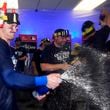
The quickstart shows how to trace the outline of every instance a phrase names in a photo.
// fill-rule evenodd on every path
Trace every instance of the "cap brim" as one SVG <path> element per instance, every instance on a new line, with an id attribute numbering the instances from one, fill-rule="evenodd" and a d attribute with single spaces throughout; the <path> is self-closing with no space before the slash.
<path id="1" fill-rule="evenodd" d="M 6 22 L 9 24 L 15 24 L 20 25 L 20 22 L 18 20 L 17 22 L 5 21 Z"/>

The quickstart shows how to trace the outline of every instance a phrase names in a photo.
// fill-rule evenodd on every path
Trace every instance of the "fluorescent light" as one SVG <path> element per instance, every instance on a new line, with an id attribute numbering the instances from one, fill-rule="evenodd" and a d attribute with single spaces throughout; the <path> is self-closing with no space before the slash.
<path id="1" fill-rule="evenodd" d="M 3 3 L 6 2 L 7 4 L 7 9 L 18 9 L 18 0 L 0 0 L 0 7 L 2 7 Z"/>
<path id="2" fill-rule="evenodd" d="M 18 0 L 7 0 L 7 8 L 12 9 L 12 8 L 17 9 L 18 9 Z"/>
<path id="3" fill-rule="evenodd" d="M 88 10 L 92 10 L 96 8 L 98 6 L 105 2 L 107 0 L 83 0 L 73 9 L 73 10 L 77 11 L 75 10 L 79 11 Z"/>

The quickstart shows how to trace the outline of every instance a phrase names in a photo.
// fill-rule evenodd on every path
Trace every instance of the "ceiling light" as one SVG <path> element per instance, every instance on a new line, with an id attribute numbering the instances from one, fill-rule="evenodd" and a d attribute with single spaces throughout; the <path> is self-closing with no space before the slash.
<path id="1" fill-rule="evenodd" d="M 78 11 L 89 10 L 93 10 L 94 9 L 106 1 L 107 0 L 83 0 L 72 10 Z"/>
<path id="2" fill-rule="evenodd" d="M 3 3 L 6 2 L 7 4 L 7 8 L 10 9 L 18 9 L 18 0 L 0 0 L 0 7 L 2 7 Z"/>

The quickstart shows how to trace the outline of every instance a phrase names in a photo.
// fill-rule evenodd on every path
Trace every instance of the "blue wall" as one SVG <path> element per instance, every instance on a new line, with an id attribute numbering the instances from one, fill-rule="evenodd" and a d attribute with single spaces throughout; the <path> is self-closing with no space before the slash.
<path id="1" fill-rule="evenodd" d="M 41 39 L 47 37 L 51 39 L 52 37 L 53 32 L 58 28 L 60 28 L 69 29 L 72 36 L 72 43 L 77 42 L 81 43 L 81 27 L 83 22 L 89 19 L 90 20 L 92 20 L 95 24 L 96 28 L 99 28 L 98 23 L 98 19 L 99 13 L 100 12 L 96 11 L 89 13 L 82 13 L 66 11 L 65 12 L 63 11 L 58 12 L 40 11 L 36 12 L 33 10 L 21 10 L 20 12 L 19 10 L 21 25 L 20 24 L 19 29 L 16 35 L 16 37 L 20 34 L 34 34 L 38 36 L 38 46 Z"/>

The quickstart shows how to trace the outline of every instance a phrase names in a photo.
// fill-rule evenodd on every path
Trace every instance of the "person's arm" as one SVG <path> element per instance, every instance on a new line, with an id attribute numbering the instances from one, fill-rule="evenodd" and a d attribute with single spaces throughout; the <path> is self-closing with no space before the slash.
<path id="1" fill-rule="evenodd" d="M 32 65 L 33 73 L 34 75 L 38 75 L 38 71 L 37 70 L 35 61 L 32 61 Z"/>
<path id="2" fill-rule="evenodd" d="M 54 74 L 51 76 L 43 76 L 39 77 L 37 76 L 33 77 L 35 76 L 26 75 L 26 73 L 24 74 L 19 73 L 13 70 L 13 66 L 12 61 L 10 57 L 10 56 L 11 55 L 6 53 L 10 51 L 6 51 L 10 49 L 8 48 L 3 48 L 1 49 L 0 50 L 0 76 L 1 76 L 3 81 L 8 87 L 17 88 L 35 88 L 39 86 L 47 86 L 49 88 L 54 88 L 58 86 L 59 85 L 58 78 L 59 80 L 59 75 L 57 78 L 56 74 Z M 51 80 L 52 78 L 53 80 L 53 81 Z M 2 46 L 1 44 L 0 46 Z M 54 81 L 55 79 L 55 83 Z"/>
<path id="3" fill-rule="evenodd" d="M 32 76 L 24 74 L 18 73 L 10 68 L 10 69 L 8 68 L 6 69 L 4 69 L 1 73 L 1 77 L 2 75 L 3 80 L 8 87 L 17 88 L 24 88 L 22 89 L 27 88 L 35 88 L 39 86 L 46 86 L 47 88 L 54 89 L 60 84 L 59 79 L 60 79 L 60 75 L 55 73 L 56 74 L 51 74 L 47 76 L 38 76 L 40 77 L 36 76 Z"/>
<path id="4" fill-rule="evenodd" d="M 17 59 L 20 60 L 24 60 L 22 61 L 26 60 L 27 56 L 25 56 L 27 55 L 23 56 Z"/>
<path id="5" fill-rule="evenodd" d="M 58 64 L 53 64 L 45 63 L 41 63 L 41 67 L 43 71 L 51 71 L 60 70 L 58 69 L 64 70 L 68 69 L 71 65 L 67 64 L 68 63 Z"/>
<path id="6" fill-rule="evenodd" d="M 46 76 L 39 77 L 35 76 L 36 77 L 28 75 L 19 73 L 15 71 L 10 68 L 11 69 L 6 68 L 8 69 L 3 70 L 1 73 L 3 80 L 8 87 L 15 88 L 24 88 L 22 89 L 27 88 L 36 88 L 38 86 L 46 86 L 47 85 L 47 81 L 48 81 Z"/>
<path id="7" fill-rule="evenodd" d="M 37 98 L 39 100 L 43 99 L 50 92 L 51 89 L 55 89 L 55 82 L 57 86 L 59 86 L 57 85 L 56 78 L 54 77 L 55 79 L 52 79 L 52 74 L 51 74 L 46 77 L 48 78 L 48 82 L 52 82 L 49 84 L 49 83 L 47 84 L 47 86 L 40 86 L 37 88 L 37 91 L 33 91 L 33 96 L 34 96 L 34 98 Z M 58 82 L 61 83 L 62 82 L 62 79 L 61 78 L 58 79 Z M 61 76 L 59 74 L 56 74 L 57 77 Z M 51 84 L 51 88 L 50 88 L 50 84 Z M 53 84 L 53 87 L 52 87 Z M 50 78 L 49 77 L 50 77 Z M 49 88 L 50 88 L 50 89 Z"/>
<path id="8" fill-rule="evenodd" d="M 54 59 L 53 50 L 51 47 L 53 46 L 49 46 L 45 48 L 41 56 L 41 63 L 40 63 L 42 71 L 51 71 L 49 72 L 58 70 L 62 69 L 60 70 L 65 70 L 69 68 L 70 66 L 70 65 L 66 63 L 60 64 L 52 64 L 51 61 L 52 63 Z"/>

